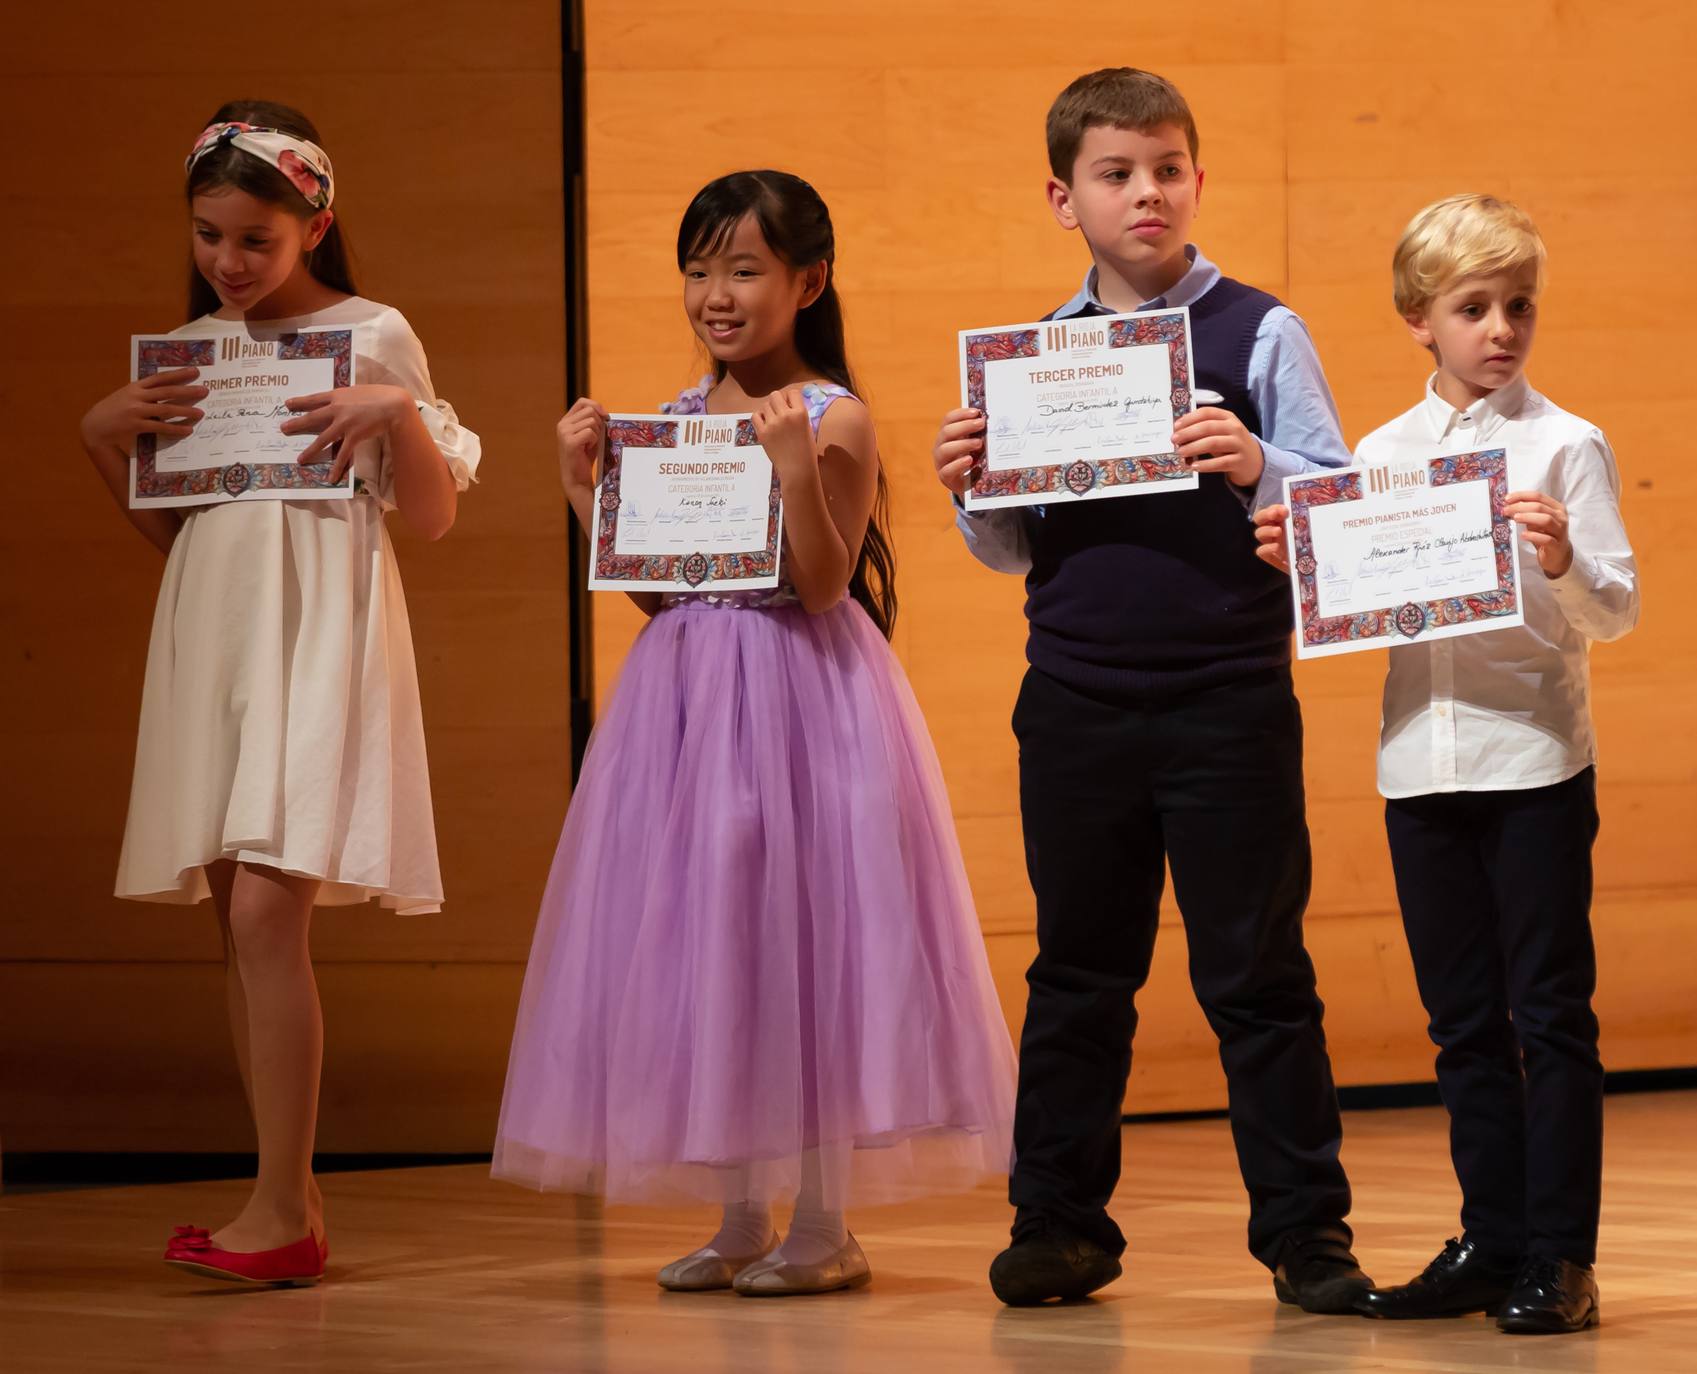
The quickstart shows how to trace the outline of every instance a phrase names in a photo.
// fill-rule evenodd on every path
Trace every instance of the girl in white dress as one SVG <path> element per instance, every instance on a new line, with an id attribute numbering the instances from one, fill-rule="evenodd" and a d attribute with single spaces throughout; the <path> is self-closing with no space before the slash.
<path id="1" fill-rule="evenodd" d="M 422 348 L 401 314 L 356 294 L 333 210 L 333 172 L 309 120 L 285 105 L 238 101 L 220 108 L 192 150 L 187 181 L 193 252 L 188 333 L 233 332 L 266 339 L 307 327 L 342 326 L 353 330 L 356 385 L 292 401 L 284 432 L 317 435 L 299 460 L 357 477 L 353 500 L 249 500 L 194 507 L 129 509 L 128 452 L 138 434 L 187 435 L 202 416 L 195 368 L 173 369 L 121 388 L 96 404 L 82 420 L 83 446 L 132 524 L 167 556 L 149 650 L 130 808 L 116 890 L 119 896 L 193 905 L 210 895 L 224 936 L 232 1030 L 258 1138 L 258 1179 L 246 1208 L 219 1232 L 179 1226 L 165 1259 L 196 1272 L 265 1283 L 311 1283 L 321 1277 L 327 1252 L 320 1196 L 311 1175 L 323 1030 L 307 941 L 311 906 L 379 901 L 403 914 L 436 911 L 442 899 L 414 656 L 399 572 L 382 517 L 393 508 L 427 540 L 446 534 L 479 460 L 479 441 L 434 394 Z"/>

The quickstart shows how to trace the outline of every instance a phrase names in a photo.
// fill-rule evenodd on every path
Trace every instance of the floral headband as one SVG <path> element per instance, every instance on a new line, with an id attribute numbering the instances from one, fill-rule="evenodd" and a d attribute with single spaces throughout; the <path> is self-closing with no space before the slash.
<path id="1" fill-rule="evenodd" d="M 238 122 L 224 122 L 210 125 L 197 139 L 184 166 L 191 170 L 199 159 L 216 148 L 231 145 L 266 162 L 283 174 L 314 210 L 329 209 L 333 199 L 333 173 L 329 156 L 314 143 L 275 129 Z"/>

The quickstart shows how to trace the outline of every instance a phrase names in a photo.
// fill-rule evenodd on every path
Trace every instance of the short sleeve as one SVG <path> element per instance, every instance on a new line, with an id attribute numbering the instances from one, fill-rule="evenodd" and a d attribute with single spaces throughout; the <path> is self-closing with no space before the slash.
<path id="1" fill-rule="evenodd" d="M 460 423 L 452 405 L 436 395 L 429 375 L 427 358 L 419 340 L 401 312 L 387 308 L 377 321 L 371 361 L 388 377 L 355 377 L 360 381 L 377 381 L 402 387 L 414 397 L 423 423 L 451 471 L 459 491 L 464 492 L 475 479 L 481 455 L 480 436 Z M 385 452 L 381 470 L 379 495 L 386 506 L 393 506 L 393 472 Z"/>

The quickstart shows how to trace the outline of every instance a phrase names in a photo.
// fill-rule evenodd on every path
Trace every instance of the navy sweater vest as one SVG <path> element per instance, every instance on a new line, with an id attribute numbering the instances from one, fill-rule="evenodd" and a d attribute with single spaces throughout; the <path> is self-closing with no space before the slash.
<path id="1" fill-rule="evenodd" d="M 1258 559 L 1246 504 L 1220 474 L 1202 474 L 1199 490 L 1051 505 L 1029 522 L 1032 566 L 1027 578 L 1028 659 L 1034 667 L 1067 684 L 1098 696 L 1163 696 L 1229 681 L 1289 663 L 1292 611 L 1287 581 Z M 1261 321 L 1279 302 L 1273 296 L 1224 277 L 1190 306 L 1195 385 L 1222 394 L 1225 405 L 1258 437 L 1262 422 L 1248 387 L 1249 362 Z"/>

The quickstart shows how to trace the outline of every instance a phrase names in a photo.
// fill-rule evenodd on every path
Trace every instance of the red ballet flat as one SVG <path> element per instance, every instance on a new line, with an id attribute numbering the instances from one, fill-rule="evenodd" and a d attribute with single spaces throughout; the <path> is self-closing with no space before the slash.
<path id="1" fill-rule="evenodd" d="M 262 1252 L 231 1252 L 214 1245 L 205 1228 L 177 1227 L 163 1257 L 165 1262 L 184 1271 L 222 1280 L 260 1285 L 307 1286 L 318 1283 L 324 1275 L 325 1261 L 323 1244 L 311 1234 L 289 1245 Z"/>

